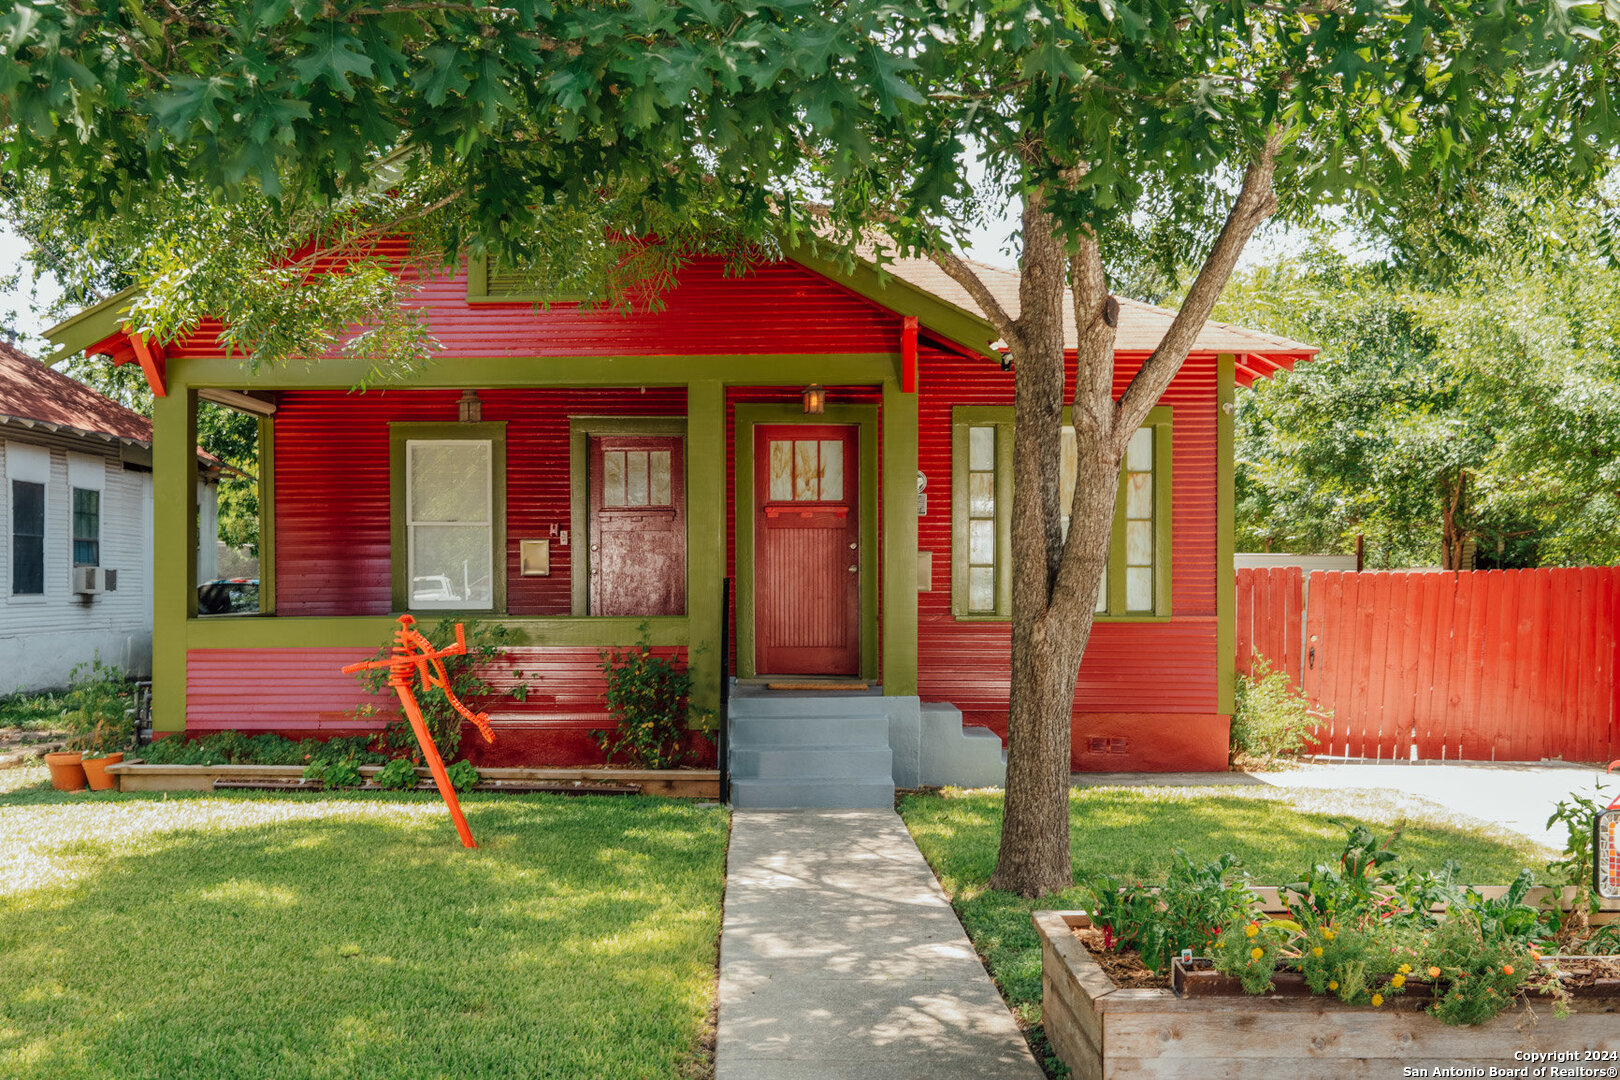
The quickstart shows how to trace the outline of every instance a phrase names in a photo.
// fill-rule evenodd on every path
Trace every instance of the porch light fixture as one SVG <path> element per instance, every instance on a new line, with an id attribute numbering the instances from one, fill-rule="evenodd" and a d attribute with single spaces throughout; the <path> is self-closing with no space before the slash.
<path id="1" fill-rule="evenodd" d="M 481 423 L 481 401 L 476 390 L 464 390 L 458 402 L 458 421 L 464 423 Z"/>
<path id="2" fill-rule="evenodd" d="M 810 415 L 817 415 L 824 414 L 826 402 L 826 390 L 819 384 L 812 384 L 803 390 L 803 413 Z"/>

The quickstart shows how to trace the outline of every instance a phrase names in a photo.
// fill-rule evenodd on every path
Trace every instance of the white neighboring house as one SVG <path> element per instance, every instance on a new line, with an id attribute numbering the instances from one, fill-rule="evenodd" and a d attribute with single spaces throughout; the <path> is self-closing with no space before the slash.
<path id="1" fill-rule="evenodd" d="M 96 656 L 137 676 L 150 675 L 152 650 L 152 486 L 151 425 L 147 419 L 0 341 L 0 617 L 0 694 L 66 685 L 73 667 Z M 199 473 L 199 537 L 198 580 L 215 578 L 218 462 L 205 457 Z"/>

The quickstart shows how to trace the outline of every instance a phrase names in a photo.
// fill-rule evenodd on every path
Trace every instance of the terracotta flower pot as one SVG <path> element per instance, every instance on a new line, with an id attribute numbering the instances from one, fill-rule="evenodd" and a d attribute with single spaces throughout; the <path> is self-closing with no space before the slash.
<path id="1" fill-rule="evenodd" d="M 85 757 L 81 760 L 83 771 L 91 789 L 97 791 L 109 790 L 117 787 L 117 778 L 105 772 L 107 766 L 121 762 L 123 758 L 122 752 L 95 758 Z"/>
<path id="2" fill-rule="evenodd" d="M 62 791 L 75 791 L 84 788 L 87 783 L 86 773 L 81 764 L 81 754 L 77 752 L 53 752 L 45 755 L 45 760 L 49 768 L 53 788 Z"/>

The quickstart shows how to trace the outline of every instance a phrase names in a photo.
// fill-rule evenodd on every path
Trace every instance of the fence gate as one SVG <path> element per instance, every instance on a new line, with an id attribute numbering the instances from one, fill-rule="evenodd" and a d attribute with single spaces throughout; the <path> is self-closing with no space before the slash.
<path id="1" fill-rule="evenodd" d="M 1457 572 L 1319 571 L 1304 576 L 1298 568 L 1237 570 L 1236 666 L 1249 675 L 1263 662 L 1282 670 L 1325 715 L 1312 748 L 1317 753 L 1376 759 L 1608 761 L 1620 756 L 1620 730 L 1616 726 L 1617 568 L 1587 568 Z"/>

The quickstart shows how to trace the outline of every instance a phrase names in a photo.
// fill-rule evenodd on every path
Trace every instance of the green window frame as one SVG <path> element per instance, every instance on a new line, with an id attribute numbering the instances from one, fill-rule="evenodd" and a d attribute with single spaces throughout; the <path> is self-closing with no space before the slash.
<path id="1" fill-rule="evenodd" d="M 504 422 L 479 423 L 390 423 L 389 428 L 390 458 L 390 504 L 392 571 L 392 604 L 395 612 L 417 611 L 450 612 L 461 610 L 491 615 L 506 613 L 506 426 Z M 488 607 L 460 607 L 450 603 L 413 606 L 411 590 L 411 532 L 408 503 L 407 456 L 412 443 L 458 442 L 488 442 L 490 449 L 490 495 L 489 504 L 491 599 Z"/>
<path id="2" fill-rule="evenodd" d="M 504 303 L 521 302 L 544 303 L 565 303 L 582 301 L 583 293 L 538 289 L 533 281 L 521 272 L 504 269 L 486 256 L 468 258 L 467 302 L 472 303 Z"/>
<path id="3" fill-rule="evenodd" d="M 960 621 L 1005 621 L 1011 617 L 1011 538 L 1013 411 L 1011 406 L 957 406 L 952 410 L 952 614 Z M 1108 566 L 1097 604 L 1096 619 L 1109 621 L 1160 621 L 1171 616 L 1172 523 L 1171 518 L 1173 408 L 1157 405 L 1149 415 L 1122 465 Z M 1143 605 L 1143 571 L 1150 572 L 1149 602 Z M 1071 413 L 1065 408 L 1062 421 L 1068 427 Z"/>

